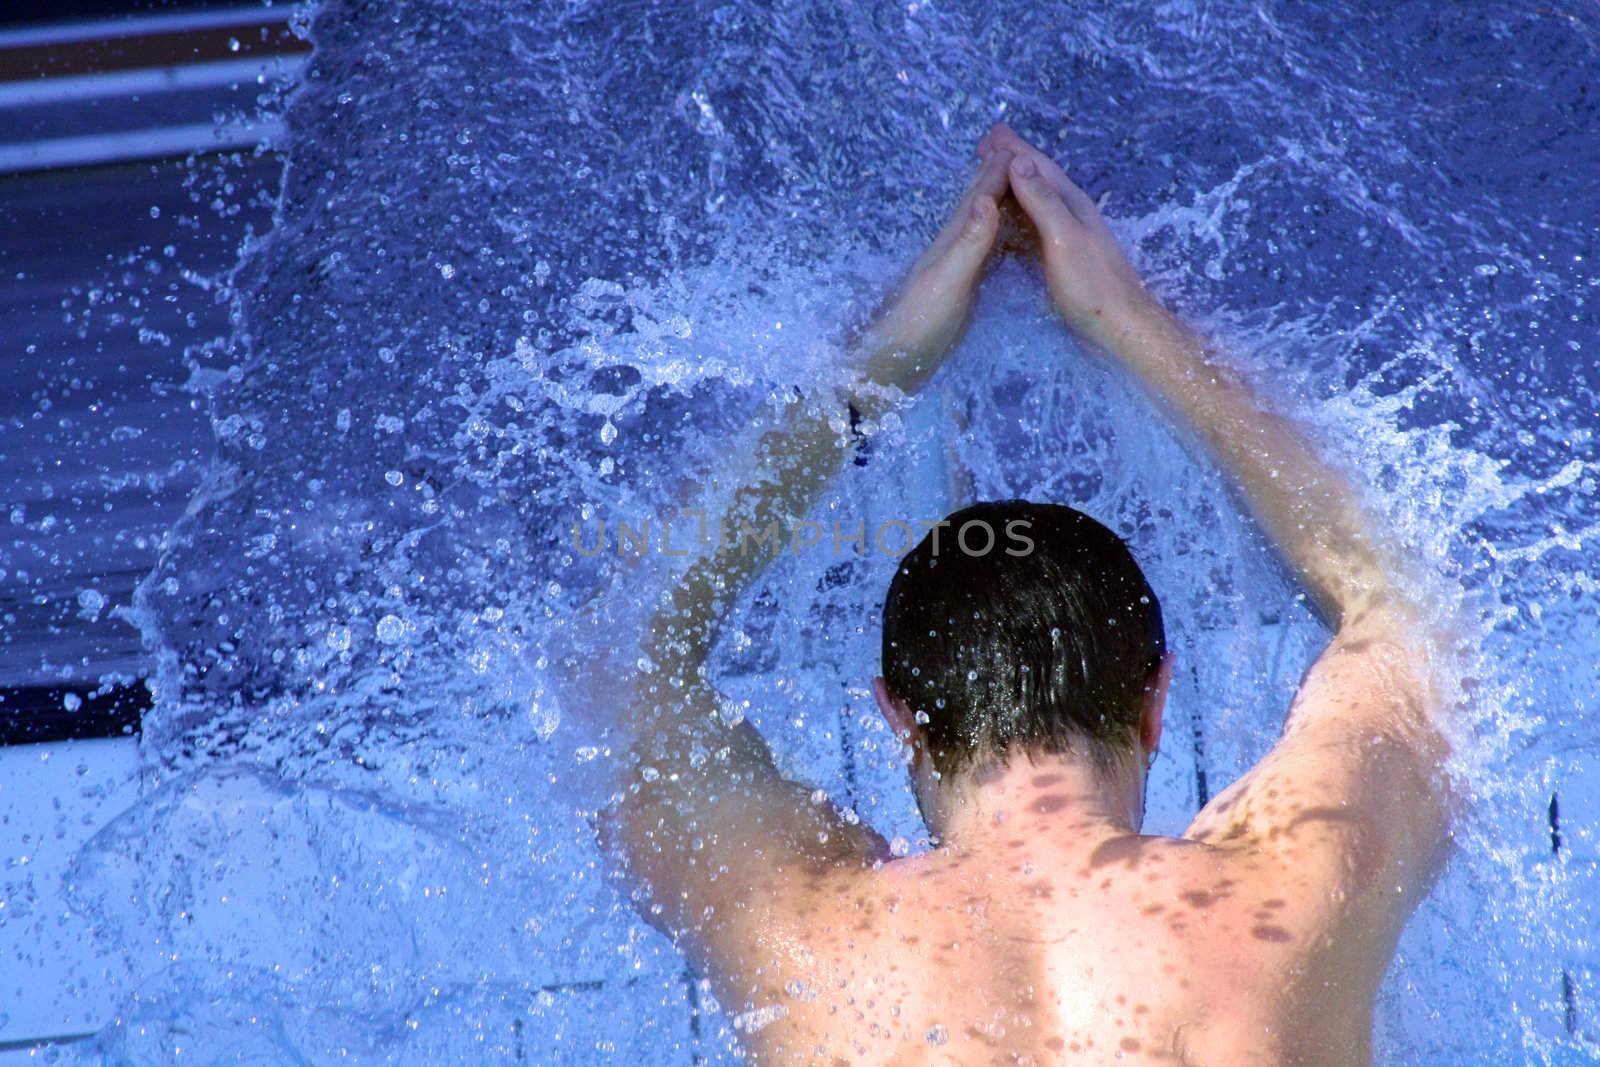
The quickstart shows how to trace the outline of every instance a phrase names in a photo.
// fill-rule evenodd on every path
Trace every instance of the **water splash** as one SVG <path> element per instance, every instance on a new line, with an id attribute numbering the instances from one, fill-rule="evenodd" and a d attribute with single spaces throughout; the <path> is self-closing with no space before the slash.
<path id="1" fill-rule="evenodd" d="M 191 384 L 213 406 L 218 458 L 138 599 L 137 618 L 160 658 L 157 705 L 144 730 L 147 794 L 79 857 L 73 891 L 142 978 L 116 1023 L 83 1054 L 140 1064 L 222 1053 L 269 1062 L 569 1062 L 723 1054 L 745 1018 L 722 1015 L 604 877 L 584 819 L 612 751 L 561 715 L 538 665 L 551 633 L 616 563 L 572 546 L 573 517 L 658 513 L 678 482 L 728 453 L 751 414 L 830 367 L 841 334 L 915 250 L 961 181 L 966 147 L 997 116 L 1035 136 L 1099 194 L 1158 289 L 1276 382 L 1332 449 L 1371 474 L 1370 494 L 1441 578 L 1463 589 L 1476 717 L 1461 769 L 1480 799 L 1458 864 L 1408 932 L 1384 998 L 1383 1060 L 1555 1059 L 1586 1047 L 1563 1026 L 1561 969 L 1592 961 L 1593 837 L 1552 858 L 1543 814 L 1555 787 L 1594 779 L 1595 528 L 1596 274 L 1586 218 L 1600 161 L 1579 120 L 1514 121 L 1594 111 L 1579 85 L 1597 61 L 1593 14 L 1579 8 L 1298 12 L 1176 5 L 1073 12 L 1030 4 L 569 4 L 408 2 L 377 8 L 330 1 L 303 23 L 318 43 L 310 74 L 289 102 L 290 161 L 272 233 L 250 244 L 225 288 L 235 327 L 229 344 L 198 355 Z M 1071 500 L 1127 536 L 1163 597 L 1181 657 L 1173 715 L 1207 741 L 1203 769 L 1220 785 L 1269 744 L 1293 681 L 1323 636 L 1207 469 L 1103 365 L 1073 347 L 1044 312 L 1036 278 L 1012 263 L 994 273 L 963 349 L 915 414 L 879 433 L 870 464 L 847 469 L 821 505 L 829 515 L 938 517 L 949 502 L 926 473 L 953 447 L 983 495 Z M 773 739 L 781 763 L 909 846 L 921 833 L 863 681 L 875 671 L 875 613 L 891 560 L 787 555 L 745 603 L 715 665 L 731 704 Z M 1196 787 L 1170 778 L 1153 814 L 1179 825 Z M 633 1033 L 610 1026 L 618 997 L 634 1007 Z"/>

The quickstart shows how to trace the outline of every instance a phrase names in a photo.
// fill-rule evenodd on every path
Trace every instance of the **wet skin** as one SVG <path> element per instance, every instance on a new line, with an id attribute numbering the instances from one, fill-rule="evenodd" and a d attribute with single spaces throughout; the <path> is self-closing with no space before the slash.
<path id="1" fill-rule="evenodd" d="M 880 848 L 861 856 L 777 864 L 685 938 L 730 1014 L 773 1020 L 741 1037 L 752 1063 L 1016 1063 L 1350 1064 L 1369 1062 L 1373 999 L 1401 924 L 1419 883 L 1404 865 L 1364 851 L 1348 820 L 1321 814 L 1315 793 L 1276 788 L 1249 800 L 1272 842 L 1223 842 L 1235 800 L 1222 799 L 1182 839 L 1135 834 L 1099 815 L 1099 793 L 1068 789 L 1046 759 L 1009 768 L 1005 805 L 994 806 L 954 844 L 896 861 Z"/>

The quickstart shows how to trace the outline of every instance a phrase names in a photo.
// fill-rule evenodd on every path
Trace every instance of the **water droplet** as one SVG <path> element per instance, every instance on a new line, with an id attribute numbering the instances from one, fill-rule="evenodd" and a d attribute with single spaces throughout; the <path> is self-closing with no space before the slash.
<path id="1" fill-rule="evenodd" d="M 612 443 L 616 438 L 618 432 L 616 427 L 608 418 L 600 430 L 600 437 L 603 444 L 608 445 Z"/>
<path id="2" fill-rule="evenodd" d="M 554 734 L 560 723 L 560 708 L 555 704 L 534 699 L 529 704 L 529 715 L 537 735 L 541 741 L 548 741 Z"/>
<path id="3" fill-rule="evenodd" d="M 386 614 L 379 621 L 376 628 L 376 634 L 379 640 L 386 644 L 393 644 L 398 642 L 403 638 L 405 629 L 404 621 L 399 617 L 393 614 Z"/>
<path id="4" fill-rule="evenodd" d="M 82 699 L 78 694 L 69 692 L 63 696 L 63 706 L 68 713 L 75 712 L 82 706 Z"/>
<path id="5" fill-rule="evenodd" d="M 398 470 L 390 470 L 385 473 L 385 480 L 392 486 L 398 487 L 402 485 L 404 479 L 402 473 Z"/>
<path id="6" fill-rule="evenodd" d="M 97 590 L 91 588 L 82 590 L 77 595 L 77 602 L 79 606 L 78 617 L 91 622 L 96 621 L 103 610 L 107 599 Z"/>

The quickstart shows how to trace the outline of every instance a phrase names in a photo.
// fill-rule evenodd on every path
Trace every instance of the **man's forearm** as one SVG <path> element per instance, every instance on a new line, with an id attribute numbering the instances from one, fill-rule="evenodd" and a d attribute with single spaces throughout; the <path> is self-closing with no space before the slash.
<path id="1" fill-rule="evenodd" d="M 1205 342 L 1153 298 L 1141 293 L 1119 308 L 1105 334 L 1105 345 L 1166 406 L 1185 423 L 1223 467 L 1253 515 L 1329 621 L 1335 627 L 1368 610 L 1392 605 L 1393 565 L 1381 546 L 1380 530 L 1365 511 L 1347 477 L 1334 467 L 1286 420 L 1262 409 L 1248 381 L 1216 360 Z"/>

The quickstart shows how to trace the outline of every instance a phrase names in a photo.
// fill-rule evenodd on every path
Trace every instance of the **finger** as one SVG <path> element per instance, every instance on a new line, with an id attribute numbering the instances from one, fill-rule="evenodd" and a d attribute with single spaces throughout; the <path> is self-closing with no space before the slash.
<path id="1" fill-rule="evenodd" d="M 1054 184 L 1046 178 L 1031 155 L 1014 157 L 1009 172 L 1010 186 L 1024 210 L 1046 240 L 1060 241 L 1068 238 L 1077 222 Z"/>
<path id="2" fill-rule="evenodd" d="M 1050 170 L 1046 172 L 1067 206 L 1080 221 L 1091 223 L 1101 219 L 1098 207 L 1092 198 L 1080 187 L 1072 181 L 1060 167 L 1052 162 Z"/>
<path id="3" fill-rule="evenodd" d="M 968 200 L 985 196 L 996 201 L 1005 193 L 1009 179 L 1009 167 L 1013 154 L 1006 150 L 998 150 L 984 160 L 969 189 Z"/>
<path id="4" fill-rule="evenodd" d="M 998 207 L 995 199 L 988 195 L 982 195 L 975 198 L 970 206 L 963 236 L 987 248 L 998 230 Z"/>
<path id="5" fill-rule="evenodd" d="M 1039 149 L 1025 140 L 1007 125 L 997 124 L 986 137 L 991 149 L 1003 148 L 1012 152 L 1015 157 L 1032 159 L 1039 171 L 1052 185 L 1068 208 L 1081 222 L 1091 223 L 1099 219 L 1098 207 L 1090 196 L 1071 180 L 1061 166 Z"/>
<path id="6" fill-rule="evenodd" d="M 980 139 L 977 145 L 977 153 L 980 158 L 985 158 L 995 149 L 995 128 L 991 127 Z"/>
<path id="7" fill-rule="evenodd" d="M 934 291 L 957 291 L 970 286 L 970 280 L 981 268 L 993 246 L 999 225 L 998 209 L 994 200 L 986 195 L 974 197 L 952 221 L 950 236 L 924 275 L 925 283 Z"/>
<path id="8" fill-rule="evenodd" d="M 1017 155 L 1036 150 L 1014 130 L 1003 122 L 997 122 L 985 137 L 990 151 L 1005 149 Z"/>
<path id="9" fill-rule="evenodd" d="M 1071 180 L 1061 166 L 1048 156 L 1028 145 L 1025 154 L 1034 161 L 1040 172 L 1056 191 L 1068 208 L 1080 222 L 1091 225 L 1100 219 L 1098 208 L 1092 198 L 1080 187 Z"/>

